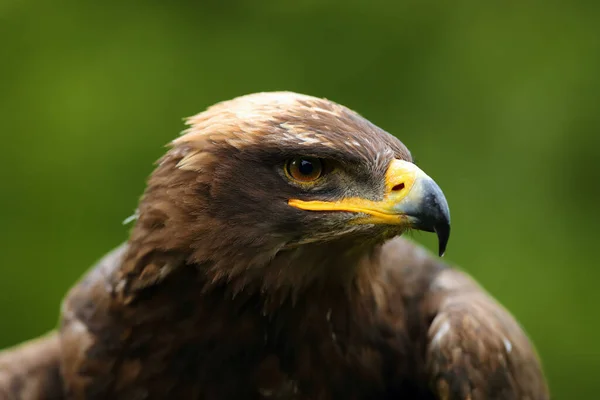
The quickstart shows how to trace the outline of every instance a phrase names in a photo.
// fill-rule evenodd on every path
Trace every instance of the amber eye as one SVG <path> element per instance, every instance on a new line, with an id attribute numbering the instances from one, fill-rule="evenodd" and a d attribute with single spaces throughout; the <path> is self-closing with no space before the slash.
<path id="1" fill-rule="evenodd" d="M 323 163 L 321 159 L 310 157 L 297 157 L 287 162 L 286 167 L 286 174 L 293 180 L 303 183 L 307 183 L 315 181 L 322 175 L 323 169 Z"/>

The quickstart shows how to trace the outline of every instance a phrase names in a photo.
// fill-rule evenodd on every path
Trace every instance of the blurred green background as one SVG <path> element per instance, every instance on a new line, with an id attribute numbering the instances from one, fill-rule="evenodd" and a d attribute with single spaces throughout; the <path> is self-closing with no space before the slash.
<path id="1" fill-rule="evenodd" d="M 514 313 L 536 344 L 542 358 L 555 399 L 591 399 L 598 395 L 597 374 L 600 370 L 598 263 L 600 186 L 600 2 L 504 2 L 340 1 L 256 2 L 227 1 L 66 2 L 1 0 L 0 4 L 0 121 L 2 164 L 0 171 L 0 348 L 46 332 L 56 324 L 61 297 L 92 263 L 127 237 L 128 227 L 121 224 L 134 210 L 146 178 L 167 143 L 183 129 L 182 119 L 218 101 L 256 91 L 291 90 L 328 98 L 351 107 L 404 141 L 420 164 L 443 187 L 451 207 L 454 229 L 446 259 L 463 267 Z M 434 248 L 434 236 L 423 234 L 414 238 Z"/>

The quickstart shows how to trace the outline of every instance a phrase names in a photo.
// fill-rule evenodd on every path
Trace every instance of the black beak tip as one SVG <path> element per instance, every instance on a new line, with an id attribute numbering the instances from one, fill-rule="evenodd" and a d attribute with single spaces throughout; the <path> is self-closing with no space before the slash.
<path id="1" fill-rule="evenodd" d="M 439 257 L 443 257 L 449 240 L 450 232 L 450 224 L 439 224 L 434 227 L 434 230 L 438 238 L 438 249 Z"/>

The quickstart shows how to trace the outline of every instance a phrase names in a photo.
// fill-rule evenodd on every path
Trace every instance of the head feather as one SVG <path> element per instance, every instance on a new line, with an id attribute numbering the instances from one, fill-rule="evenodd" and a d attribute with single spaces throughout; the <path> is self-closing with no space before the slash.
<path id="1" fill-rule="evenodd" d="M 200 170 L 202 163 L 215 161 L 205 155 L 214 149 L 223 148 L 240 151 L 258 145 L 296 148 L 300 151 L 309 148 L 321 148 L 343 152 L 375 162 L 384 154 L 392 152 L 399 158 L 410 160 L 410 154 L 402 143 L 352 110 L 329 100 L 290 92 L 263 92 L 243 96 L 219 103 L 198 114 L 187 119 L 188 129 L 171 143 L 173 147 L 186 147 L 187 152 L 182 160 L 178 163 L 178 167 L 191 170 Z"/>

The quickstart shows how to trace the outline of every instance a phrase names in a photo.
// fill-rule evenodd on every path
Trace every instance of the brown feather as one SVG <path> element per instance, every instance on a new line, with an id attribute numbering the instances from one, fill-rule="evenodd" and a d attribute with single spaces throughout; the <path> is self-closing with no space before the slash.
<path id="1" fill-rule="evenodd" d="M 32 340 L 12 349 L 0 353 L 0 400 L 59 400 L 64 399 L 63 382 L 60 373 L 60 344 L 57 332 L 51 332 L 45 336 Z"/>

